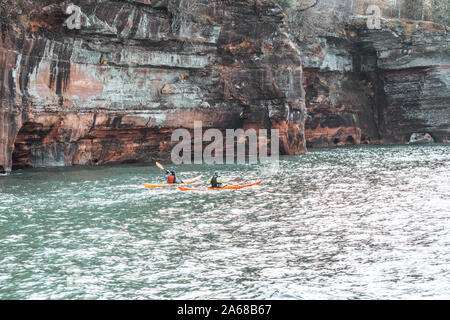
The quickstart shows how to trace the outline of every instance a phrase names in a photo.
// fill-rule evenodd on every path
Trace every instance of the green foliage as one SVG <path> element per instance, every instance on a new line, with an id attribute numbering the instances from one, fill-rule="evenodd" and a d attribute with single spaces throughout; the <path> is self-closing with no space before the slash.
<path id="1" fill-rule="evenodd" d="M 276 4 L 277 3 L 284 9 L 296 8 L 299 5 L 298 0 L 275 0 Z"/>
<path id="2" fill-rule="evenodd" d="M 402 18 L 412 19 L 416 20 L 420 20 L 421 18 L 422 10 L 423 0 L 404 0 L 402 8 Z"/>
<path id="3" fill-rule="evenodd" d="M 416 20 L 422 20 L 431 21 L 447 25 L 449 25 L 450 21 L 449 10 L 450 12 L 450 0 L 396 0 L 391 2 L 382 8 L 384 17 L 398 18 L 402 18 Z"/>
<path id="4" fill-rule="evenodd" d="M 431 10 L 433 19 L 432 20 L 436 22 L 441 23 L 445 25 L 449 25 L 450 23 L 450 17 L 449 13 L 450 7 L 450 0 L 432 0 L 431 5 Z"/>

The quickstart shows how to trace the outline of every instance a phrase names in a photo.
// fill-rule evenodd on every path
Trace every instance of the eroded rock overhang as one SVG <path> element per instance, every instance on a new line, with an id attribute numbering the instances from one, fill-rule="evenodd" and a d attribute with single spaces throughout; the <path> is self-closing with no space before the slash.
<path id="1" fill-rule="evenodd" d="M 298 154 L 305 152 L 304 123 L 305 112 L 301 60 L 298 50 L 286 35 L 282 11 L 270 1 L 196 1 L 193 6 L 173 7 L 166 1 L 103 1 L 76 0 L 72 2 L 82 9 L 82 29 L 69 30 L 65 25 L 67 1 L 50 4 L 36 1 L 36 8 L 31 8 L 28 2 L 11 2 L 8 9 L 15 12 L 3 27 L 0 41 L 1 65 L 3 70 L 0 139 L 0 165 L 4 172 L 16 167 L 60 166 L 95 163 L 148 161 L 169 157 L 172 148 L 171 133 L 175 128 L 193 129 L 194 120 L 202 121 L 205 128 L 254 128 L 281 129 L 281 153 Z"/>

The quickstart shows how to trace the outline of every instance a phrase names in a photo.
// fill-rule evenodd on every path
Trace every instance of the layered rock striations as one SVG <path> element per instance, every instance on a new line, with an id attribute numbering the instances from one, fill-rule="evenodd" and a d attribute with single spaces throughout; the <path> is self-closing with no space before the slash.
<path id="1" fill-rule="evenodd" d="M 430 133 L 437 142 L 449 141 L 450 135 L 450 92 L 448 88 L 450 81 L 450 71 L 449 33 L 443 26 L 435 23 L 393 19 L 381 21 L 381 29 L 369 29 L 365 18 L 356 18 L 340 30 L 331 32 L 320 31 L 312 40 L 302 39 L 298 43 L 303 54 L 304 68 L 304 82 L 308 115 L 305 132 L 308 147 L 326 147 L 340 145 L 383 143 L 406 143 L 413 132 Z"/>
<path id="2" fill-rule="evenodd" d="M 0 125 L 0 171 L 6 172 L 13 168 L 94 164 L 113 162 L 133 162 L 169 158 L 172 147 L 171 134 L 175 128 L 193 129 L 194 121 L 202 121 L 204 129 L 251 128 L 280 129 L 281 152 L 287 154 L 300 154 L 306 151 L 304 132 L 305 109 L 301 58 L 297 47 L 290 41 L 285 29 L 281 9 L 270 1 L 169 1 L 157 0 L 123 1 L 23 1 L 5 1 L 1 13 L 3 19 L 0 38 L 1 94 Z M 71 2 L 81 9 L 81 29 L 69 29 L 65 24 L 68 15 L 64 12 Z"/>
<path id="3" fill-rule="evenodd" d="M 13 168 L 94 164 L 114 162 L 142 162 L 168 158 L 175 143 L 171 141 L 172 132 L 179 127 L 193 131 L 194 121 L 202 121 L 204 129 L 280 129 L 280 150 L 282 154 L 303 154 L 308 147 L 323 147 L 360 144 L 405 143 L 412 133 L 430 133 L 437 143 L 450 139 L 449 72 L 450 59 L 449 30 L 438 24 L 400 19 L 381 19 L 381 29 L 368 29 L 366 17 L 343 18 L 346 11 L 361 1 L 320 1 L 292 23 L 279 7 L 270 0 L 127 0 L 84 0 L 62 1 L 3 0 L 0 4 L 0 172 L 7 172 Z M 72 3 L 81 9 L 81 29 L 68 29 L 66 10 Z"/>
<path id="4" fill-rule="evenodd" d="M 379 130 L 382 143 L 406 143 L 413 132 L 430 133 L 437 142 L 447 141 L 450 137 L 450 49 L 450 33 L 441 25 L 430 22 L 421 22 L 409 20 L 401 21 L 395 20 L 384 23 L 384 28 L 376 32 L 369 32 L 365 29 L 358 29 L 359 41 L 362 49 L 376 52 L 378 80 L 380 88 L 377 88 L 382 96 L 377 106 Z"/>

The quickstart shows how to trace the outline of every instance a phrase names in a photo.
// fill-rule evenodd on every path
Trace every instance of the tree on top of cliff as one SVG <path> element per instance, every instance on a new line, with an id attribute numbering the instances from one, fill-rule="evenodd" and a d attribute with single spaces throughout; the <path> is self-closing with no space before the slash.
<path id="1" fill-rule="evenodd" d="M 450 0 L 392 0 L 381 5 L 381 0 L 376 0 L 376 4 L 379 5 L 382 10 L 382 16 L 386 18 L 392 18 L 420 20 L 426 20 L 448 25 L 449 21 L 448 9 L 450 6 Z"/>
<path id="2" fill-rule="evenodd" d="M 18 17 L 24 15 L 24 10 L 20 1 L 8 0 L 0 1 L 0 17 L 2 29 L 12 29 L 16 31 L 20 28 L 19 27 L 17 21 L 19 20 Z"/>
<path id="3" fill-rule="evenodd" d="M 276 0 L 275 2 L 279 4 L 281 7 L 285 9 L 290 8 L 294 8 L 298 6 L 298 1 L 296 0 Z"/>
<path id="4" fill-rule="evenodd" d="M 275 2 L 279 4 L 283 9 L 296 9 L 300 11 L 305 11 L 311 8 L 316 6 L 319 1 L 320 0 L 275 0 Z"/>
<path id="5" fill-rule="evenodd" d="M 450 5 L 450 0 L 432 0 L 431 5 L 431 10 L 432 20 L 436 22 L 444 24 L 446 26 L 450 25 L 450 17 L 449 13 Z"/>
<path id="6" fill-rule="evenodd" d="M 195 17 L 196 9 L 197 11 L 198 4 L 196 0 L 178 0 L 174 1 L 168 1 L 168 9 L 171 14 L 171 19 L 172 21 L 171 26 L 172 32 L 177 32 L 184 27 L 190 21 Z"/>
<path id="7" fill-rule="evenodd" d="M 378 6 L 382 12 L 381 16 L 385 19 L 398 19 L 398 18 L 418 20 L 426 20 L 436 22 L 447 26 L 450 22 L 449 17 L 450 0 L 341 0 L 324 0 L 315 2 L 314 0 L 304 1 L 299 1 L 299 6 L 295 8 L 285 9 L 291 34 L 300 41 L 313 41 L 314 37 L 319 35 L 324 36 L 329 35 L 334 37 L 345 36 L 346 26 L 354 24 L 354 18 L 358 16 L 367 16 L 367 10 L 369 5 L 374 4 Z M 305 6 L 307 11 L 300 10 Z M 311 8 L 307 4 L 315 4 Z"/>

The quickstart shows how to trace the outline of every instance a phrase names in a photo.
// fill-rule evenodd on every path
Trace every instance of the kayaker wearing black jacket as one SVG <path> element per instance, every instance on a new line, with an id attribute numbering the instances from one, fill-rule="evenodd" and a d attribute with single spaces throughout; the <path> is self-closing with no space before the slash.
<path id="1" fill-rule="evenodd" d="M 176 177 L 176 173 L 175 170 L 170 170 L 172 171 L 166 170 L 165 169 L 166 177 L 168 183 L 173 183 L 178 184 L 182 183 L 182 180 L 181 180 Z"/>
<path id="2" fill-rule="evenodd" d="M 226 181 L 220 178 L 218 171 L 215 171 L 213 176 L 207 181 L 207 185 L 211 186 L 213 188 L 220 188 L 224 187 L 225 184 L 228 184 L 228 181 Z"/>

